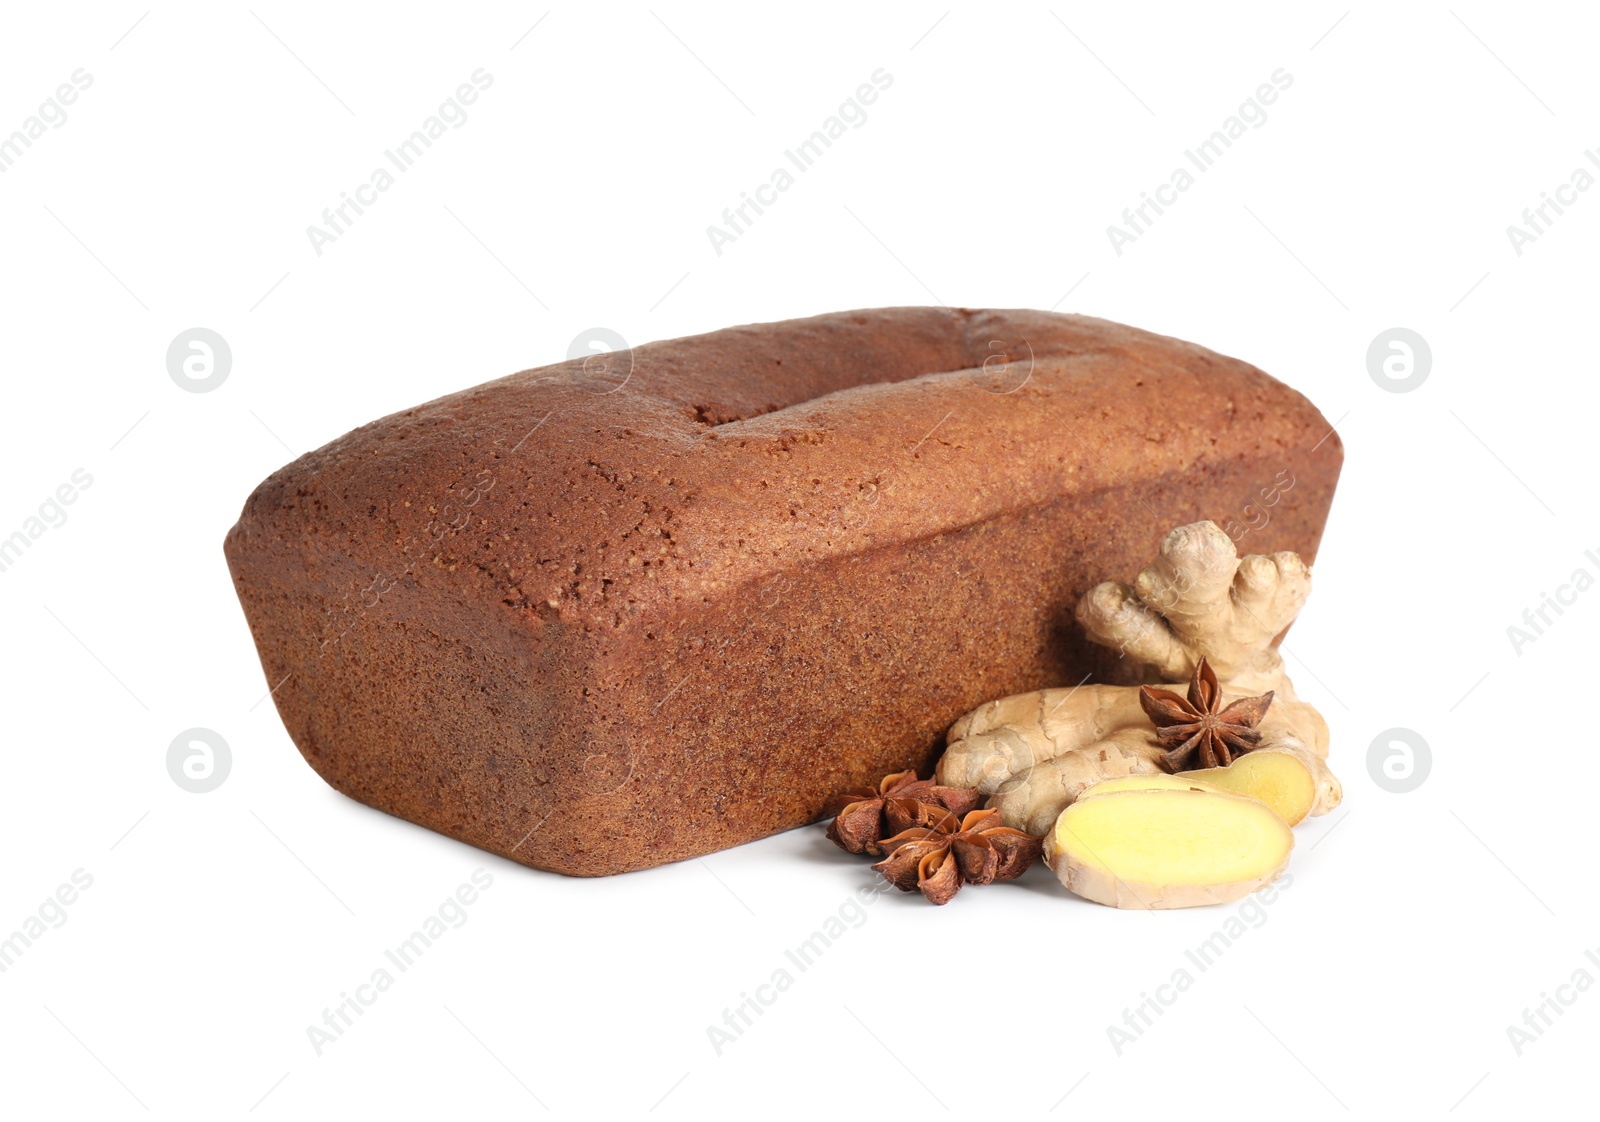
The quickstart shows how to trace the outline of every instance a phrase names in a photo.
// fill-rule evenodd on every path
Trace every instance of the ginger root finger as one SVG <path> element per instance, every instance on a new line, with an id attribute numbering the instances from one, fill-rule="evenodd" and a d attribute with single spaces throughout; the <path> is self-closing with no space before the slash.
<path id="1" fill-rule="evenodd" d="M 1083 746 L 1118 728 L 1137 721 L 1142 713 L 1135 698 L 1130 704 L 1127 688 L 1108 685 L 1084 685 L 1076 687 L 1054 688 L 1010 696 L 986 703 L 962 717 L 953 725 L 947 737 L 949 742 L 1004 727 L 1025 727 L 1037 729 L 1064 751 Z"/>
<path id="2" fill-rule="evenodd" d="M 1164 679 L 1177 682 L 1189 677 L 1199 656 L 1205 656 L 1223 680 L 1258 694 L 1277 687 L 1272 681 L 1282 673 L 1282 660 L 1270 643 L 1293 620 L 1310 593 L 1310 570 L 1298 555 L 1288 552 L 1239 558 L 1232 540 L 1212 522 L 1201 522 L 1175 528 L 1162 541 L 1157 559 L 1139 575 L 1132 587 L 1109 582 L 1092 588 L 1080 601 L 1075 615 L 1092 641 L 1122 651 L 1151 667 Z"/>
<path id="3" fill-rule="evenodd" d="M 1065 810 L 1045 837 L 1043 849 L 1047 863 L 1069 890 L 1087 899 L 1121 909 L 1165 909 L 1209 905 L 1237 900 L 1276 879 L 1285 869 L 1294 843 L 1292 831 L 1281 817 L 1262 802 L 1236 795 L 1196 790 L 1134 790 L 1080 799 Z"/>
<path id="4" fill-rule="evenodd" d="M 1051 759 L 1054 747 L 1042 731 L 1034 727 L 1011 728 L 1003 726 L 991 732 L 978 733 L 950 743 L 936 766 L 934 780 L 940 786 L 975 788 L 984 795 L 991 795 L 1013 777 L 1030 771 L 1037 761 Z"/>
<path id="5" fill-rule="evenodd" d="M 1146 723 L 1135 692 L 1121 687 L 1095 685 L 1072 688 L 1050 689 L 1008 697 L 987 703 L 958 720 L 947 735 L 948 745 L 935 773 L 941 786 L 975 787 L 986 795 L 992 794 L 1005 782 L 1039 764 L 1096 743 L 1125 727 Z"/>
<path id="6" fill-rule="evenodd" d="M 1191 676 L 1194 657 L 1183 641 L 1175 635 L 1159 613 L 1144 604 L 1133 587 L 1115 582 L 1103 582 L 1086 592 L 1077 605 L 1076 618 L 1091 640 L 1100 645 L 1115 649 L 1135 662 L 1152 667 L 1162 680 L 1181 680 Z"/>
<path id="7" fill-rule="evenodd" d="M 1152 775 L 1162 772 L 1161 762 L 1164 752 L 1152 728 L 1124 728 L 1093 744 L 1041 762 L 1000 784 L 986 805 L 999 811 L 1003 824 L 1036 836 L 1045 835 L 1065 808 L 1074 803 L 1085 790 L 1105 780 L 1132 775 Z"/>

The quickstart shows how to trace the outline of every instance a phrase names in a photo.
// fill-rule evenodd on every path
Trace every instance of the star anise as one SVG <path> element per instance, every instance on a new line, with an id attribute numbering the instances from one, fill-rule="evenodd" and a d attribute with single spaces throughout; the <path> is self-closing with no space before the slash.
<path id="1" fill-rule="evenodd" d="M 830 801 L 829 812 L 834 815 L 826 835 L 847 852 L 882 856 L 889 851 L 881 846 L 882 839 L 918 828 L 929 829 L 949 817 L 952 828 L 975 806 L 981 796 L 977 790 L 938 786 L 931 780 L 918 780 L 914 769 L 886 775 L 875 789 L 848 790 Z"/>
<path id="2" fill-rule="evenodd" d="M 919 891 L 931 902 L 939 906 L 948 902 L 964 884 L 982 885 L 1018 877 L 1040 856 L 1042 839 L 1000 824 L 999 810 L 989 809 L 968 812 L 958 826 L 949 818 L 930 829 L 912 829 L 881 842 L 889 856 L 872 866 L 901 891 Z"/>
<path id="3" fill-rule="evenodd" d="M 1171 771 L 1178 771 L 1197 750 L 1203 767 L 1229 766 L 1236 756 L 1249 752 L 1259 744 L 1261 734 L 1257 726 L 1269 708 L 1275 691 L 1257 697 L 1240 699 L 1219 710 L 1222 695 L 1216 674 L 1202 656 L 1196 666 L 1186 699 L 1168 690 L 1147 686 L 1140 688 L 1140 705 L 1157 727 L 1159 742 L 1168 749 L 1163 760 Z"/>

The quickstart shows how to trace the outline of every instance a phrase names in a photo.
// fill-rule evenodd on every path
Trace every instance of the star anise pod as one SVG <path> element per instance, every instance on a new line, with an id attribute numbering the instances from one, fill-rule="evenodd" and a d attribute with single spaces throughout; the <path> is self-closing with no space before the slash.
<path id="1" fill-rule="evenodd" d="M 1018 877 L 1040 856 L 1042 839 L 1000 824 L 999 810 L 989 809 L 968 812 L 957 826 L 951 818 L 930 829 L 912 829 L 881 842 L 889 856 L 872 866 L 901 891 L 920 891 L 932 904 L 945 905 L 964 884 L 984 885 Z"/>
<path id="2" fill-rule="evenodd" d="M 881 846 L 882 839 L 917 828 L 930 829 L 949 817 L 952 828 L 959 823 L 961 817 L 974 808 L 981 796 L 977 790 L 938 786 L 931 780 L 918 780 L 914 769 L 886 775 L 875 789 L 863 789 L 844 792 L 830 801 L 829 812 L 834 815 L 826 835 L 847 852 L 882 856 L 888 851 Z"/>
<path id="3" fill-rule="evenodd" d="M 1219 710 L 1222 695 L 1216 674 L 1202 656 L 1196 666 L 1186 699 L 1168 690 L 1147 686 L 1140 688 L 1140 705 L 1157 727 L 1159 743 L 1167 749 L 1164 760 L 1170 770 L 1178 772 L 1197 750 L 1203 767 L 1229 766 L 1235 757 L 1251 751 L 1259 744 L 1261 734 L 1257 726 L 1269 708 L 1275 691 L 1257 697 L 1240 699 Z"/>

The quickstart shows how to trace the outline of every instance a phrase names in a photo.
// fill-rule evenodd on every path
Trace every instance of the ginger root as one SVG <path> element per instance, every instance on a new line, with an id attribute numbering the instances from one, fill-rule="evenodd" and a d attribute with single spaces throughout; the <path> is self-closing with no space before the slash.
<path id="1" fill-rule="evenodd" d="M 1118 790 L 1081 799 L 1063 811 L 1043 841 L 1044 858 L 1070 892 L 1096 902 L 1124 909 L 1165 909 L 1209 905 L 1237 900 L 1276 879 L 1286 867 L 1294 842 L 1290 827 L 1273 809 L 1254 799 L 1211 790 Z"/>
<path id="2" fill-rule="evenodd" d="M 1325 813 L 1339 802 L 1339 784 L 1322 759 L 1302 748 L 1277 747 L 1253 751 L 1234 761 L 1231 766 L 1180 772 L 1177 777 L 1256 799 L 1273 808 L 1292 827 L 1309 815 Z"/>
<path id="3" fill-rule="evenodd" d="M 1162 541 L 1157 559 L 1130 586 L 1111 582 L 1093 587 L 1078 603 L 1076 617 L 1091 641 L 1122 650 L 1142 674 L 1182 693 L 1202 656 L 1219 676 L 1223 705 L 1274 691 L 1273 702 L 1258 726 L 1262 736 L 1257 750 L 1304 754 L 1317 794 L 1306 813 L 1323 814 L 1337 806 L 1342 794 L 1338 782 L 1321 762 L 1328 749 L 1328 726 L 1314 708 L 1298 699 L 1272 640 L 1293 620 L 1310 592 L 1310 570 L 1294 552 L 1239 557 L 1231 540 L 1212 522 L 1201 522 L 1173 529 Z M 1162 773 L 1161 750 L 1153 726 L 1140 707 L 1137 686 L 1084 685 L 1008 697 L 984 704 L 954 724 L 935 781 L 944 786 L 976 788 L 1012 827 L 1039 835 L 1089 787 L 1107 778 Z"/>

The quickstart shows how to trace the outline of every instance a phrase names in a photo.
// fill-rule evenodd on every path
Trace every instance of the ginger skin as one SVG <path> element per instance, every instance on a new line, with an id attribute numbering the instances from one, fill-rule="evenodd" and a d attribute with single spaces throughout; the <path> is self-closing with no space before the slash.
<path id="1" fill-rule="evenodd" d="M 1311 774 L 1317 795 L 1307 813 L 1324 814 L 1338 805 L 1343 791 L 1325 764 L 1329 731 L 1320 713 L 1297 697 L 1272 640 L 1294 620 L 1310 591 L 1310 570 L 1294 552 L 1239 557 L 1230 538 L 1212 522 L 1202 522 L 1176 528 L 1162 540 L 1158 557 L 1130 586 L 1107 581 L 1090 590 L 1078 603 L 1076 617 L 1091 641 L 1120 650 L 1146 674 L 1182 694 L 1199 658 L 1205 657 L 1217 672 L 1225 704 L 1274 691 L 1274 700 L 1258 727 L 1263 735 L 1256 751 L 1281 750 L 1297 757 Z M 1162 751 L 1139 703 L 1137 687 L 1089 685 L 1013 696 L 984 704 L 955 723 L 935 775 L 940 785 L 976 788 L 991 799 L 1006 825 L 1035 834 L 1046 834 L 1058 815 L 1087 788 L 1105 779 L 1160 772 Z"/>

